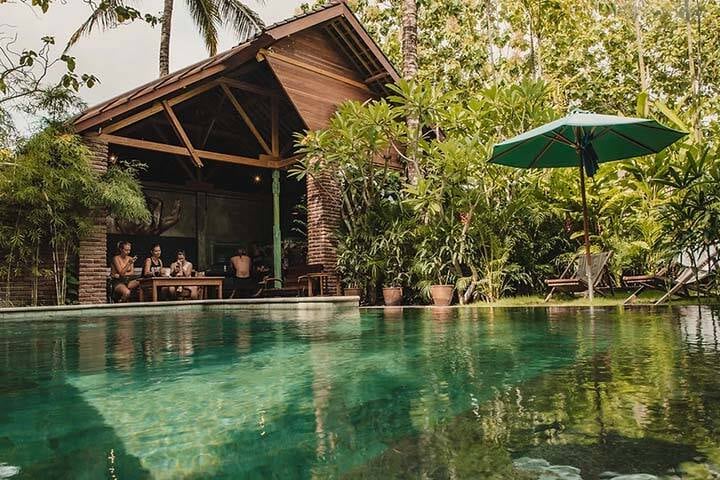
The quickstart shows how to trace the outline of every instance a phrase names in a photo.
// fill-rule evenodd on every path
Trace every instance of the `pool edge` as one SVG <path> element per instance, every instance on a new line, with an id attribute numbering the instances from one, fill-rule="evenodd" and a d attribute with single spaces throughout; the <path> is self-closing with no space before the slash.
<path id="1" fill-rule="evenodd" d="M 337 307 L 359 307 L 359 296 L 335 296 L 333 297 L 301 297 L 254 299 L 233 299 L 159 302 L 149 302 L 125 304 L 108 304 L 20 307 L 0 308 L 0 320 L 34 319 L 34 320 L 86 315 L 109 314 L 154 314 L 184 311 L 218 311 L 242 309 L 261 309 L 304 308 L 302 309 Z"/>

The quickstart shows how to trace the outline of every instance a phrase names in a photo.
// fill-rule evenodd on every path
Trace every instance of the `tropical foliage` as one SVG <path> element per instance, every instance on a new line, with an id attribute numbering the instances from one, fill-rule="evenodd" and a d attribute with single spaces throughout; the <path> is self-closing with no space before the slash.
<path id="1" fill-rule="evenodd" d="M 66 303 L 74 263 L 79 241 L 88 233 L 96 218 L 104 211 L 118 218 L 137 220 L 149 220 L 149 214 L 132 167 L 113 165 L 102 175 L 95 172 L 90 165 L 90 153 L 79 137 L 53 127 L 49 127 L 21 144 L 15 152 L 6 151 L 0 165 L 0 245 L 4 260 L 0 267 L 4 284 L 3 301 L 9 304 L 13 280 L 29 276 L 32 280 L 31 303 L 38 304 L 38 281 L 44 277 L 52 278 L 55 289 L 55 298 L 58 304 Z"/>
<path id="2" fill-rule="evenodd" d="M 399 82 L 390 98 L 362 105 L 354 101 L 343 106 L 326 130 L 308 133 L 300 142 L 309 159 L 295 174 L 321 176 L 331 173 L 341 181 L 343 225 L 339 236 L 341 272 L 351 272 L 347 280 L 354 285 L 363 283 L 372 297 L 382 284 L 418 287 L 414 293 L 424 296 L 431 284 L 456 284 L 461 303 L 479 299 L 493 301 L 508 293 L 529 293 L 543 290 L 544 279 L 557 273 L 579 247 L 582 220 L 577 177 L 575 170 L 519 171 L 485 163 L 494 142 L 546 122 L 562 113 L 553 100 L 551 87 L 542 80 L 526 80 L 518 84 L 498 84 L 482 90 L 469 99 L 459 91 L 447 92 L 427 82 Z M 655 156 L 603 166 L 589 187 L 594 248 L 616 251 L 615 273 L 643 273 L 657 269 L 683 250 L 698 251 L 718 238 L 718 148 L 691 135 L 673 147 Z M 403 147 L 413 135 L 404 119 L 412 113 L 420 120 L 415 154 L 421 174 L 417 181 L 409 181 L 399 166 L 409 152 Z M 687 121 L 660 101 L 650 102 L 644 93 L 638 99 L 637 108 L 678 129 L 691 129 Z"/>
<path id="3" fill-rule="evenodd" d="M 387 100 L 343 107 L 326 131 L 311 133 L 301 142 L 311 158 L 304 167 L 308 174 L 319 175 L 329 168 L 340 172 L 341 185 L 371 185 L 359 208 L 344 206 L 345 223 L 338 237 L 344 257 L 365 259 L 362 264 L 378 266 L 371 239 L 382 238 L 387 227 L 404 221 L 409 237 L 407 286 L 419 287 L 415 293 L 423 294 L 430 284 L 455 283 L 463 302 L 478 298 L 492 301 L 508 293 L 531 293 L 544 289 L 544 279 L 563 269 L 579 247 L 582 223 L 576 171 L 516 171 L 486 164 L 492 144 L 579 108 L 605 113 L 650 117 L 691 134 L 675 146 L 654 156 L 603 166 L 588 187 L 593 248 L 614 251 L 614 274 L 655 272 L 683 251 L 699 252 L 718 240 L 718 199 L 716 194 L 718 159 L 716 106 L 719 98 L 715 57 L 720 28 L 715 21 L 718 2 L 672 2 L 665 0 L 606 2 L 567 0 L 529 2 L 514 0 L 416 0 L 417 46 L 407 31 L 409 9 L 406 1 L 357 0 L 348 2 L 397 66 L 408 64 L 407 53 L 417 49 L 415 81 L 393 87 L 396 94 Z M 382 273 L 366 274 L 371 292 L 383 282 Z M 376 159 L 372 166 L 361 157 Z M 355 143 L 368 147 L 353 151 Z"/>

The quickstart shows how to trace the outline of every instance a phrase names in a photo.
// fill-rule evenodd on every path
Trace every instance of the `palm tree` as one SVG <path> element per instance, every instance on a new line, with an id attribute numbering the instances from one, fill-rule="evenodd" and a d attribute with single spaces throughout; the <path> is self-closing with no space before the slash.
<path id="1" fill-rule="evenodd" d="M 204 41 L 210 56 L 217 54 L 218 28 L 224 26 L 230 26 L 237 34 L 240 41 L 244 41 L 264 28 L 264 23 L 257 13 L 240 0 L 186 0 L 189 11 Z M 137 13 L 137 11 L 125 5 L 122 0 L 102 0 L 87 19 L 70 38 L 66 50 L 79 41 L 82 36 L 90 34 L 93 29 L 98 26 L 104 30 L 111 28 L 128 19 L 128 11 Z M 174 0 L 164 0 L 163 13 L 160 21 L 161 25 L 161 31 L 159 61 L 159 72 L 161 77 L 169 74 L 169 60 L 172 16 L 174 5 Z M 260 4 L 264 4 L 266 0 L 255 0 Z"/>
<path id="2" fill-rule="evenodd" d="M 417 18 L 417 5 L 416 0 L 403 0 L 402 31 L 403 77 L 407 80 L 411 80 L 416 74 L 418 69 L 417 56 L 417 43 L 418 39 Z"/>
<path id="3" fill-rule="evenodd" d="M 412 80 L 416 75 L 418 70 L 417 53 L 418 34 L 417 21 L 417 4 L 416 0 L 403 0 L 402 23 L 402 47 L 403 65 L 402 72 L 404 80 Z M 413 115 L 409 115 L 406 120 L 408 129 L 410 136 L 408 148 L 408 162 L 406 167 L 408 180 L 413 184 L 417 184 L 418 178 L 420 174 L 419 167 L 417 160 L 417 146 L 418 142 L 417 135 L 419 132 L 419 119 Z"/>

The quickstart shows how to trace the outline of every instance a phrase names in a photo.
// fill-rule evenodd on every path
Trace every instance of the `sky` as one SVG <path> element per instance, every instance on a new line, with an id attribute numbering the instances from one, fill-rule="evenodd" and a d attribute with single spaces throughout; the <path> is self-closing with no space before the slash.
<path id="1" fill-rule="evenodd" d="M 154 28 L 143 22 L 138 21 L 107 31 L 96 31 L 84 38 L 68 52 L 77 59 L 77 71 L 81 73 L 92 73 L 100 79 L 100 84 L 90 89 L 82 89 L 80 95 L 88 105 L 93 105 L 154 79 L 158 74 L 158 56 L 160 33 L 159 25 Z M 23 3 L 0 3 L 0 30 L 18 32 L 18 49 L 39 48 L 41 36 L 49 35 L 56 37 L 56 54 L 61 52 L 70 36 L 89 15 L 91 9 L 84 0 L 55 0 L 45 15 Z M 176 70 L 207 57 L 207 51 L 191 20 L 184 1 L 176 1 L 173 16 L 170 53 L 170 71 Z M 247 0 L 247 4 L 256 10 L 267 25 L 297 14 L 300 4 L 309 0 L 266 0 L 263 5 L 253 0 Z M 143 0 L 129 3 L 134 4 L 138 10 L 159 16 L 162 9 L 163 0 Z M 237 39 L 232 32 L 221 32 L 219 52 L 238 44 Z M 16 115 L 15 120 L 20 130 L 27 130 L 33 119 Z"/>

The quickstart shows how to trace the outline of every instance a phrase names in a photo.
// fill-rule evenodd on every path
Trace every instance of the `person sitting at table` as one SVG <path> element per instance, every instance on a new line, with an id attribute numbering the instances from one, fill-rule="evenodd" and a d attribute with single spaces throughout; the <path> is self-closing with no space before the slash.
<path id="1" fill-rule="evenodd" d="M 191 277 L 193 270 L 193 264 L 186 259 L 185 252 L 182 250 L 178 250 L 176 254 L 176 261 L 171 264 L 171 275 L 174 277 Z M 189 298 L 194 300 L 198 298 L 198 290 L 197 286 L 190 286 L 188 287 L 178 286 L 176 290 L 176 298 Z"/>
<path id="2" fill-rule="evenodd" d="M 131 249 L 131 243 L 126 241 L 120 241 L 117 245 L 117 254 L 112 258 L 111 265 L 111 286 L 114 297 L 120 302 L 127 302 L 129 299 L 133 290 L 139 286 L 139 281 L 133 276 L 134 268 L 134 264 L 137 259 L 137 256 L 130 257 Z"/>
<path id="3" fill-rule="evenodd" d="M 166 270 L 163 266 L 161 255 L 162 251 L 160 246 L 157 242 L 151 248 L 149 257 L 145 260 L 142 274 L 144 278 L 163 276 L 163 271 Z M 161 287 L 160 294 L 161 299 L 165 299 L 170 298 L 170 287 Z"/>
<path id="4" fill-rule="evenodd" d="M 248 255 L 247 251 L 243 248 L 239 248 L 236 255 L 230 258 L 230 263 L 234 273 L 231 286 L 232 292 L 229 298 L 233 298 L 237 295 L 248 296 L 254 292 L 256 284 L 251 275 L 252 271 L 252 260 Z"/>
<path id="5" fill-rule="evenodd" d="M 161 249 L 160 245 L 156 243 L 151 248 L 149 257 L 145 259 L 142 273 L 143 277 L 153 277 L 160 276 L 161 271 L 163 267 L 163 263 L 161 257 Z"/>

